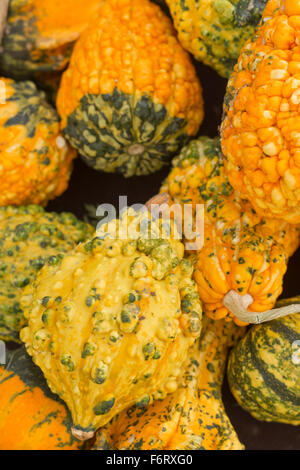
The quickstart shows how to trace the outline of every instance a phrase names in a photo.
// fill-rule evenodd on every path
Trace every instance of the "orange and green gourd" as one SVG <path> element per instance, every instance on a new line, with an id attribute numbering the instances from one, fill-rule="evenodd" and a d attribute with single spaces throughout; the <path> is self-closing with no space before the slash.
<path id="1" fill-rule="evenodd" d="M 17 82 L 10 79 L 1 78 L 0 91 L 2 103 L 0 107 L 0 206 L 13 205 L 39 204 L 44 205 L 50 200 L 60 195 L 66 190 L 72 169 L 72 161 L 76 155 L 76 151 L 70 147 L 60 132 L 59 118 L 55 109 L 47 103 L 44 93 L 37 90 L 36 86 L 31 81 Z"/>
<path id="2" fill-rule="evenodd" d="M 198 204 L 204 204 L 203 244 L 201 248 L 191 253 L 192 258 L 196 259 L 194 277 L 198 285 L 199 293 L 205 312 L 214 319 L 225 317 L 233 317 L 238 324 L 264 318 L 268 310 L 273 308 L 277 298 L 281 294 L 283 278 L 287 268 L 288 259 L 299 246 L 299 227 L 283 221 L 258 216 L 249 202 L 244 200 L 231 186 L 226 175 L 219 140 L 202 137 L 198 140 L 193 141 L 183 149 L 180 155 L 173 160 L 173 168 L 161 190 L 170 194 L 171 203 L 190 204 L 195 212 Z M 250 320 L 243 319 L 242 310 L 248 307 L 251 312 L 262 312 Z M 232 305 L 232 297 L 239 305 Z"/>
<path id="3" fill-rule="evenodd" d="M 21 332 L 21 337 L 34 361 L 42 370 L 52 391 L 64 400 L 71 412 L 74 424 L 73 434 L 83 440 L 92 437 L 96 430 L 108 423 L 112 417 L 136 403 L 141 405 L 175 391 L 189 348 L 200 335 L 202 310 L 196 286 L 192 278 L 192 264 L 183 258 L 184 248 L 182 242 L 161 229 L 161 223 L 152 221 L 150 233 L 147 226 L 151 220 L 147 213 L 136 213 L 130 209 L 121 219 L 115 219 L 104 225 L 97 232 L 97 237 L 65 255 L 59 264 L 45 266 L 34 281 L 24 290 L 21 304 L 28 324 Z M 130 228 L 127 236 L 128 223 Z"/>
<path id="4" fill-rule="evenodd" d="M 45 212 L 41 206 L 17 206 L 0 207 L 0 340 L 19 342 L 19 332 L 25 321 L 20 303 L 23 288 L 31 282 L 46 263 L 54 264 L 59 261 L 61 254 L 72 250 L 78 243 L 86 241 L 93 235 L 94 229 L 89 225 L 78 220 L 73 214 L 67 213 L 58 214 L 51 212 Z"/>
<path id="5" fill-rule="evenodd" d="M 221 128 L 221 138 L 222 150 L 226 159 L 226 170 L 232 186 L 243 194 L 251 203 L 258 214 L 285 220 L 296 225 L 300 223 L 300 101 L 300 45 L 300 0 L 270 0 L 265 9 L 262 23 L 253 39 L 247 42 L 242 50 L 236 67 L 228 83 L 224 106 L 224 118 Z"/>
<path id="6" fill-rule="evenodd" d="M 293 425 L 300 425 L 300 312 L 260 325 L 253 326 L 247 334 L 232 351 L 228 365 L 228 378 L 231 390 L 237 401 L 242 407 L 258 420 L 285 423 Z M 285 305 L 287 301 L 280 301 L 278 306 Z M 296 303 L 298 299 L 290 299 L 289 303 Z"/>
<path id="7" fill-rule="evenodd" d="M 7 351 L 7 366 L 0 366 L 0 450 L 78 450 L 82 448 L 82 444 L 71 435 L 72 420 L 70 414 L 61 400 L 50 391 L 41 372 L 26 352 L 24 347 L 14 351 Z"/>
<path id="8" fill-rule="evenodd" d="M 244 332 L 244 328 L 238 328 L 233 322 L 229 323 L 224 320 L 213 321 L 204 316 L 201 337 L 190 350 L 178 389 L 162 401 L 157 401 L 150 405 L 145 407 L 136 406 L 122 413 L 111 421 L 107 426 L 99 430 L 93 450 L 238 450 L 244 448 L 234 430 L 226 413 L 222 400 L 221 390 L 224 374 L 228 350 Z"/>
<path id="9" fill-rule="evenodd" d="M 39 89 L 43 90 L 46 94 L 48 101 L 56 107 L 56 103 L 57 95 L 62 75 L 61 71 L 56 72 L 43 72 L 34 74 L 33 79 Z"/>
<path id="10" fill-rule="evenodd" d="M 65 136 L 79 152 L 88 165 L 98 170 L 120 173 L 127 177 L 152 173 L 162 168 L 190 137 L 196 134 L 203 119 L 203 104 L 201 87 L 191 60 L 178 41 L 170 20 L 158 6 L 148 0 L 108 0 L 100 2 L 100 13 L 95 21 L 91 23 L 76 43 L 69 66 L 62 79 L 57 101 L 57 108 L 62 120 L 62 128 Z"/>
<path id="11" fill-rule="evenodd" d="M 69 62 L 74 44 L 91 19 L 97 14 L 100 0 L 9 0 L 9 6 L 6 25 L 3 36 L 2 45 L 2 51 L 0 57 L 0 68 L 5 75 L 21 78 L 29 78 L 36 72 L 49 72 L 63 70 Z"/>
<path id="12" fill-rule="evenodd" d="M 196 59 L 214 68 L 221 76 L 228 77 L 231 73 L 238 59 L 239 54 L 242 47 L 245 43 L 254 33 L 256 27 L 260 20 L 267 1 L 266 0 L 166 0 L 170 10 L 179 39 L 184 48 L 193 54 Z"/>

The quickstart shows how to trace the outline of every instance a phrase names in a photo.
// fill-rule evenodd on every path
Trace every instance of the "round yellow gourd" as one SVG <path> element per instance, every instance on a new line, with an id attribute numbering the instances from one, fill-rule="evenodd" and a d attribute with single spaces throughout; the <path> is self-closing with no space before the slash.
<path id="1" fill-rule="evenodd" d="M 142 407 L 176 389 L 182 366 L 187 357 L 189 348 L 200 334 L 201 324 L 201 307 L 195 283 L 191 280 L 192 272 L 191 262 L 183 258 L 184 248 L 182 243 L 174 238 L 166 238 L 166 232 L 158 230 L 162 224 L 152 223 L 150 233 L 147 226 L 150 219 L 146 213 L 127 212 L 120 221 L 114 220 L 104 227 L 92 241 L 81 245 L 65 256 L 61 263 L 43 268 L 35 282 L 25 289 L 22 304 L 29 325 L 21 331 L 21 337 L 34 361 L 42 370 L 52 391 L 58 394 L 66 403 L 71 411 L 74 423 L 73 433 L 77 437 L 84 439 L 91 437 L 98 428 L 106 424 L 116 414 L 136 403 Z M 127 221 L 131 223 L 129 236 L 125 231 Z M 118 238 L 113 233 L 116 226 Z M 132 233 L 132 224 L 137 232 Z"/>

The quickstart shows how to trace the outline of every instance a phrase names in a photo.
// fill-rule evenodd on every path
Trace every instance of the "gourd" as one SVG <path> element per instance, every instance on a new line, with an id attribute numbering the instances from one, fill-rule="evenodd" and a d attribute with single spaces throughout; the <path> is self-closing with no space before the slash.
<path id="1" fill-rule="evenodd" d="M 177 390 L 162 401 L 157 401 L 144 408 L 136 406 L 122 413 L 99 431 L 93 449 L 98 450 L 116 449 L 121 450 L 234 450 L 243 449 L 226 413 L 222 400 L 221 391 L 228 351 L 245 330 L 223 320 L 213 321 L 204 316 L 201 337 L 190 350 L 189 356 L 186 362 L 180 385 Z"/>
<path id="2" fill-rule="evenodd" d="M 1 97 L 5 103 L 1 104 L 0 127 L 0 206 L 13 205 L 39 204 L 44 205 L 50 200 L 62 194 L 67 187 L 72 168 L 72 161 L 76 155 L 76 151 L 67 144 L 60 131 L 59 118 L 54 108 L 47 103 L 44 93 L 39 91 L 33 83 L 28 81 L 18 82 L 9 79 L 1 78 Z"/>
<path id="3" fill-rule="evenodd" d="M 264 321 L 274 315 L 279 315 L 278 311 L 268 312 L 274 305 L 282 290 L 283 277 L 286 271 L 288 259 L 299 245 L 299 227 L 286 222 L 259 216 L 253 209 L 250 203 L 242 198 L 241 194 L 233 190 L 226 175 L 219 140 L 202 137 L 198 140 L 191 142 L 173 161 L 173 167 L 161 191 L 170 193 L 170 204 L 178 203 L 183 207 L 190 204 L 194 214 L 193 222 L 195 226 L 197 204 L 204 205 L 203 226 L 198 229 L 201 243 L 191 255 L 195 261 L 194 277 L 198 285 L 199 293 L 205 312 L 214 319 L 232 318 L 239 324 Z M 291 313 L 288 306 L 288 312 L 285 307 L 280 313 Z"/>
<path id="4" fill-rule="evenodd" d="M 252 1 L 246 0 L 166 0 L 170 10 L 178 35 L 180 41 L 184 48 L 193 54 L 196 59 L 214 68 L 222 77 L 228 77 L 231 73 L 237 61 L 241 49 L 244 44 L 254 33 L 263 13 L 267 0 L 256 0 Z"/>
<path id="5" fill-rule="evenodd" d="M 238 403 L 255 418 L 259 420 L 285 423 L 295 425 L 300 425 L 300 357 L 299 353 L 300 339 L 300 313 L 294 314 L 259 325 L 253 326 L 246 335 L 236 346 L 231 353 L 228 366 L 228 378 L 231 390 Z"/>
<path id="6" fill-rule="evenodd" d="M 201 306 L 195 284 L 192 280 L 192 267 L 190 262 L 183 258 L 184 246 L 174 235 L 169 236 L 159 221 L 155 222 L 146 212 L 136 213 L 131 209 L 120 218 L 105 224 L 97 231 L 97 237 L 66 254 L 59 264 L 43 268 L 35 281 L 24 290 L 21 304 L 28 324 L 21 332 L 21 338 L 34 361 L 42 370 L 52 391 L 64 400 L 71 412 L 74 424 L 73 435 L 83 440 L 92 437 L 98 428 L 105 425 L 115 415 L 135 403 L 144 404 L 174 391 L 189 349 L 201 332 Z"/>
<path id="7" fill-rule="evenodd" d="M 261 26 L 253 39 L 248 41 L 242 50 L 236 67 L 228 83 L 224 106 L 224 118 L 221 128 L 221 140 L 228 177 L 233 187 L 244 194 L 259 214 L 286 220 L 291 223 L 300 224 L 300 154 L 298 149 L 300 124 L 299 115 L 299 36 L 300 2 L 293 0 L 278 1 L 270 0 L 267 4 Z"/>
<path id="8" fill-rule="evenodd" d="M 82 443 L 75 439 L 71 433 L 72 422 L 69 412 L 57 396 L 51 393 L 41 372 L 26 353 L 24 347 L 14 351 L 7 351 L 7 366 L 0 366 L 0 450 L 74 450 L 82 448 Z"/>
<path id="9" fill-rule="evenodd" d="M 75 42 L 88 24 L 89 20 L 97 14 L 99 2 L 98 0 L 9 0 L 9 8 L 2 43 L 2 52 L 0 56 L 0 68 L 5 75 L 21 79 L 32 77 L 35 72 L 49 72 L 63 70 L 67 65 Z"/>
<path id="10" fill-rule="evenodd" d="M 194 68 L 188 55 L 182 48 L 177 40 L 171 22 L 158 6 L 146 0 L 112 0 L 100 2 L 100 12 L 96 20 L 89 25 L 76 44 L 68 69 L 63 75 L 57 99 L 57 108 L 62 120 L 62 127 L 64 135 L 78 151 L 87 164 L 97 170 L 120 173 L 127 177 L 135 175 L 144 175 L 160 170 L 189 138 L 197 133 L 203 118 L 203 105 L 201 87 Z"/>
<path id="11" fill-rule="evenodd" d="M 17 207 L 9 206 L 0 208 L 0 340 L 19 342 L 19 332 L 25 321 L 20 303 L 23 288 L 30 283 L 45 264 L 55 264 L 60 258 L 61 254 L 69 251 L 79 243 L 84 241 L 91 237 L 94 232 L 92 227 L 78 220 L 70 213 L 59 214 L 47 212 L 39 206 L 32 205 Z"/>

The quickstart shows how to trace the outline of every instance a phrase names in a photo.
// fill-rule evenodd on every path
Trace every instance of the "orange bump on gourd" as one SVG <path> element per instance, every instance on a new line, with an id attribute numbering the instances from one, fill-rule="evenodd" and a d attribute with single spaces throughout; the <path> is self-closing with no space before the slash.
<path id="1" fill-rule="evenodd" d="M 225 115 L 221 128 L 221 136 L 222 150 L 226 159 L 225 165 L 231 185 L 250 200 L 254 208 L 259 214 L 282 219 L 294 224 L 300 223 L 300 55 L 300 0 L 269 0 L 263 16 L 262 24 L 258 29 L 255 37 L 244 45 L 234 72 L 228 83 L 224 106 Z"/>

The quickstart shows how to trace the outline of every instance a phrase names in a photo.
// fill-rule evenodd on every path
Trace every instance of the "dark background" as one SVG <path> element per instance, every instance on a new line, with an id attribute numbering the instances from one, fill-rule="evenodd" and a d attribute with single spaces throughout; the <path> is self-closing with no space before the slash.
<path id="1" fill-rule="evenodd" d="M 169 167 L 151 176 L 124 179 L 122 176 L 96 172 L 85 165 L 78 157 L 74 165 L 74 169 L 68 190 L 59 198 L 49 204 L 46 210 L 65 211 L 70 211 L 82 218 L 86 212 L 85 204 L 98 205 L 102 203 L 110 203 L 118 207 L 118 195 L 126 195 L 128 199 L 128 205 L 135 203 L 144 203 L 158 191 L 164 178 L 168 173 Z M 281 424 L 260 422 L 254 419 L 237 404 L 231 394 L 225 380 L 224 387 L 224 401 L 226 409 L 242 443 L 249 449 L 264 450 L 300 450 L 300 427 Z M 198 63 L 196 65 L 203 88 L 205 107 L 205 119 L 200 130 L 201 135 L 216 136 L 221 119 L 222 111 L 222 105 L 226 84 L 226 80 L 218 76 L 214 71 Z M 300 294 L 298 265 L 300 265 L 300 250 L 290 261 L 288 270 L 284 282 L 284 297 L 289 297 Z"/>

